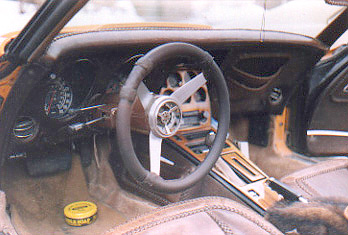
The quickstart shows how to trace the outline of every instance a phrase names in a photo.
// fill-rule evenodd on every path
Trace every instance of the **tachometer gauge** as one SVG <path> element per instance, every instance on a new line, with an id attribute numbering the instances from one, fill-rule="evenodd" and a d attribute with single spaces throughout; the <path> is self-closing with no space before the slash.
<path id="1" fill-rule="evenodd" d="M 72 104 L 73 95 L 71 87 L 64 82 L 63 80 L 59 79 L 58 79 L 52 83 L 48 88 L 48 91 L 46 95 L 45 100 L 44 110 L 47 116 L 51 118 L 58 119 L 60 119 L 66 117 L 70 108 Z"/>

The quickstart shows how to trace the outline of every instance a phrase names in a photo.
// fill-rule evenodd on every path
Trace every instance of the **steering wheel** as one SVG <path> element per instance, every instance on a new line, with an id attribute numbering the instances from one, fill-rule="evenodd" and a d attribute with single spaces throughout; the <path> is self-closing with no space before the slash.
<path id="1" fill-rule="evenodd" d="M 173 193 L 182 191 L 191 187 L 206 176 L 210 171 L 218 159 L 224 146 L 229 126 L 230 114 L 230 107 L 228 91 L 224 77 L 220 69 L 209 53 L 192 44 L 176 42 L 161 45 L 153 49 L 137 61 L 120 92 L 120 98 L 116 120 L 117 138 L 120 153 L 126 168 L 135 180 L 151 190 L 164 193 Z M 208 81 L 206 79 L 211 80 L 216 89 L 218 104 L 218 128 L 215 139 L 204 161 L 199 164 L 193 172 L 182 178 L 178 179 L 163 179 L 160 175 L 160 164 L 162 140 L 175 135 L 178 131 L 182 122 L 182 114 L 181 105 Z M 176 90 L 170 95 L 156 95 L 151 92 L 142 81 L 157 65 L 166 60 L 178 57 L 190 57 L 202 65 L 202 72 Z M 132 106 L 136 98 L 138 96 L 148 118 L 150 130 L 149 139 L 150 171 L 146 170 L 137 158 L 132 142 L 131 135 L 131 118 Z"/>

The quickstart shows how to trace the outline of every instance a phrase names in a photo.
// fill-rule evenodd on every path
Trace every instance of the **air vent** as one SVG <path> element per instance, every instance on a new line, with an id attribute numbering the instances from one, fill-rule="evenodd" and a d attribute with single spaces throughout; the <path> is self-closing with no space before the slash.
<path id="1" fill-rule="evenodd" d="M 24 143 L 32 141 L 36 136 L 38 132 L 38 125 L 36 121 L 33 118 L 29 117 L 20 117 L 16 122 L 13 129 L 13 134 L 17 141 L 24 142 Z"/>
<path id="2" fill-rule="evenodd" d="M 211 130 L 207 130 L 207 131 L 194 132 L 182 135 L 188 140 L 191 141 L 191 140 L 200 139 L 206 138 L 206 137 L 210 131 Z"/>

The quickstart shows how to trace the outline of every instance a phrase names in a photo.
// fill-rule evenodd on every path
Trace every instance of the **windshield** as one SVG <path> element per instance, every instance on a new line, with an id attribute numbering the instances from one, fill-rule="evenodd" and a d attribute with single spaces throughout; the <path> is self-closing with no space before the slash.
<path id="1" fill-rule="evenodd" d="M 318 35 L 337 15 L 342 9 L 342 7 L 329 5 L 322 0 L 268 0 L 264 1 L 260 0 L 155 0 L 122 0 L 114 1 L 106 0 L 102 1 L 98 0 L 91 0 L 71 21 L 68 25 L 102 24 L 136 22 L 168 22 L 191 23 L 208 25 L 218 29 L 258 29 L 273 30 L 296 33 L 314 37 Z"/>
<path id="2" fill-rule="evenodd" d="M 341 11 L 343 7 L 328 5 L 322 0 L 219 0 L 103 0 L 92 0 L 69 22 L 68 26 L 122 23 L 145 22 L 168 22 L 189 23 L 209 25 L 217 29 L 260 29 L 281 31 L 301 34 L 313 37 L 317 36 Z M 13 31 L 20 30 L 43 2 L 43 0 L 19 0 L 21 1 L 0 0 L 0 35 Z"/>

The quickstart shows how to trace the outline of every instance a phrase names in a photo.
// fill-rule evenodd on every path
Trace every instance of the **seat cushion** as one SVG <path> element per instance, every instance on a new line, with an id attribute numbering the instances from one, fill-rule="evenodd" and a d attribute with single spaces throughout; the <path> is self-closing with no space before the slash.
<path id="1" fill-rule="evenodd" d="M 123 234 L 160 235 L 164 234 L 169 235 L 187 234 L 194 235 L 211 234 L 218 235 L 231 234 L 252 235 L 257 234 L 261 235 L 272 234 L 277 235 L 282 233 L 276 228 L 262 217 L 254 212 L 238 203 L 226 198 L 216 197 L 204 197 L 169 205 L 155 210 L 150 213 L 132 220 L 105 233 L 109 235 Z"/>
<path id="2" fill-rule="evenodd" d="M 296 172 L 285 177 L 281 179 L 282 182 L 288 185 L 303 196 L 308 198 L 317 197 L 339 197 L 348 198 L 348 159 L 339 159 L 337 160 L 330 160 L 319 163 L 312 166 Z"/>

